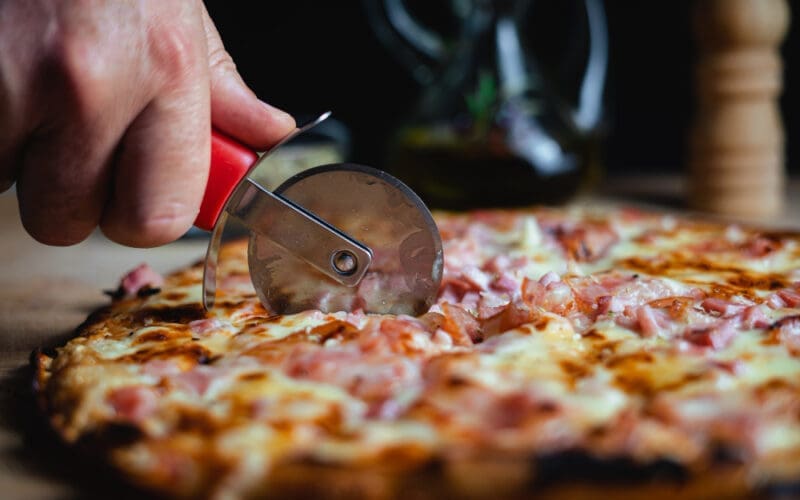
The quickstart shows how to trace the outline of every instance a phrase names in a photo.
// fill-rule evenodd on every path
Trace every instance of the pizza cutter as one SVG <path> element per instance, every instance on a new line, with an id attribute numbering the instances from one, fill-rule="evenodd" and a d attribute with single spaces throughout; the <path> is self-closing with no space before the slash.
<path id="1" fill-rule="evenodd" d="M 195 226 L 211 231 L 203 275 L 203 303 L 207 310 L 214 306 L 218 252 L 228 217 L 238 218 L 249 230 L 248 263 L 251 279 L 259 298 L 269 311 L 280 314 L 316 309 L 326 312 L 362 309 L 366 312 L 419 315 L 433 303 L 441 281 L 443 254 L 439 233 L 431 214 L 419 197 L 398 179 L 377 169 L 350 163 L 331 164 L 311 168 L 289 178 L 272 193 L 249 177 L 268 155 L 326 119 L 330 112 L 290 133 L 269 151 L 260 156 L 253 151 L 221 133 L 213 131 L 210 173 L 203 201 Z"/>

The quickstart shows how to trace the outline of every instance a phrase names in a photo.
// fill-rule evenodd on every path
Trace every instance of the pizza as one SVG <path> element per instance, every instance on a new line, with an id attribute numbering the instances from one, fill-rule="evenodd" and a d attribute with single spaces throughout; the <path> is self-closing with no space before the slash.
<path id="1" fill-rule="evenodd" d="M 435 305 L 419 317 L 366 314 L 362 311 L 274 315 L 260 304 L 249 280 L 245 242 L 229 242 L 221 250 L 217 306 L 206 313 L 201 304 L 201 262 L 162 277 L 144 265 L 126 276 L 108 306 L 93 313 L 67 344 L 51 353 L 35 353 L 36 387 L 42 410 L 64 441 L 108 461 L 130 484 L 171 497 L 245 498 L 269 496 L 392 498 L 553 496 L 558 498 L 635 497 L 743 497 L 797 486 L 800 475 L 800 234 L 620 207 L 536 208 L 435 214 L 444 245 L 444 276 Z"/>

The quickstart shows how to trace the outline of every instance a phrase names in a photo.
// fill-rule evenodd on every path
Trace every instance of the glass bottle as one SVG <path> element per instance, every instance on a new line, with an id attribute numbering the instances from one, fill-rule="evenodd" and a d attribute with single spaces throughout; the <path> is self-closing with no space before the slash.
<path id="1" fill-rule="evenodd" d="M 607 39 L 604 13 L 600 0 L 584 0 L 589 49 L 575 105 L 562 95 L 553 80 L 547 78 L 526 44 L 524 33 L 530 10 L 531 0 L 452 0 L 450 13 L 457 19 L 455 36 L 449 41 L 417 22 L 402 0 L 366 0 L 370 20 L 383 41 L 404 61 L 424 87 L 414 111 L 399 125 L 390 143 L 383 167 L 404 181 L 433 208 L 453 209 L 559 203 L 569 199 L 598 175 L 602 101 L 607 61 Z"/>

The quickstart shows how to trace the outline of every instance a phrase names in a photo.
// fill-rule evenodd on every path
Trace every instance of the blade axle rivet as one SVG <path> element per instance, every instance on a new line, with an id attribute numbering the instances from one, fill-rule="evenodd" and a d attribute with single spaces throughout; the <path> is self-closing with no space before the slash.
<path id="1" fill-rule="evenodd" d="M 358 262 L 356 256 L 351 252 L 347 250 L 338 250 L 333 254 L 331 259 L 332 265 L 336 272 L 342 275 L 347 276 L 352 275 L 356 270 L 358 266 Z"/>

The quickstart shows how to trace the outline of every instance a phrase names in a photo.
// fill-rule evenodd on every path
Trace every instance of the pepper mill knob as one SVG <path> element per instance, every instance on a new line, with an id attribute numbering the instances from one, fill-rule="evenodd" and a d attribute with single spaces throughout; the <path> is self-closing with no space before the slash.
<path id="1" fill-rule="evenodd" d="M 776 215 L 782 212 L 785 196 L 784 135 L 778 100 L 782 85 L 782 64 L 779 48 L 787 32 L 789 23 L 789 8 L 785 0 L 695 0 L 693 8 L 694 35 L 698 48 L 695 72 L 696 107 L 689 142 L 689 202 L 694 208 L 726 215 L 762 218 Z"/>

